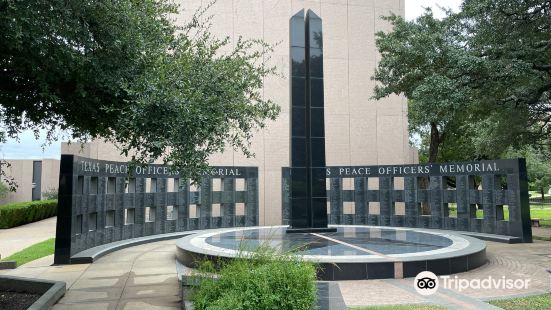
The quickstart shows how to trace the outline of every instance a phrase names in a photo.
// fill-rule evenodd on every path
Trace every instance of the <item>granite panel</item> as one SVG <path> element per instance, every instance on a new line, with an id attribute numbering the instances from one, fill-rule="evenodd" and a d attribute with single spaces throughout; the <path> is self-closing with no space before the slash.
<path id="1" fill-rule="evenodd" d="M 421 165 L 341 166 L 328 166 L 326 176 L 329 184 L 328 201 L 331 207 L 328 216 L 330 224 L 361 224 L 386 226 L 430 228 L 476 232 L 521 237 L 524 242 L 531 242 L 531 233 L 527 187 L 525 162 L 521 159 L 455 163 L 445 163 L 426 166 Z M 343 214 L 343 202 L 355 202 L 353 214 Z M 403 189 L 394 189 L 393 183 L 396 176 L 403 177 Z M 394 213 L 394 206 L 402 202 L 405 206 L 405 215 Z M 378 189 L 367 188 L 368 178 L 378 179 Z M 354 187 L 343 187 L 343 179 L 354 178 Z M 380 211 L 374 209 L 377 214 L 370 214 L 369 203 L 377 203 Z M 475 176 L 482 178 L 482 186 L 475 189 Z M 509 220 L 505 220 L 504 202 L 508 202 Z M 430 214 L 422 215 L 421 205 L 428 207 Z M 429 181 L 426 187 L 419 180 L 429 175 Z M 477 207 L 482 209 L 483 218 L 477 218 Z M 456 214 L 450 213 L 452 207 L 456 207 Z M 501 188 L 505 181 L 507 189 Z"/>
<path id="2" fill-rule="evenodd" d="M 212 172 L 204 176 L 198 191 L 190 192 L 190 182 L 178 185 L 180 192 L 168 192 L 168 180 L 176 177 L 169 167 L 160 165 L 134 166 L 124 162 L 101 161 L 72 155 L 62 155 L 60 173 L 58 224 L 56 235 L 57 239 L 54 260 L 58 264 L 71 263 L 71 256 L 81 251 L 100 245 L 132 238 L 190 230 L 238 226 L 258 226 L 258 169 L 254 167 L 213 167 Z M 235 202 L 246 202 L 246 215 L 235 219 Z M 247 185 L 246 191 L 235 191 L 235 178 L 244 179 Z M 212 203 L 221 203 L 221 216 L 212 217 Z M 213 192 L 212 179 L 221 179 L 222 191 Z M 189 204 L 197 205 L 197 218 L 189 218 Z M 177 215 L 173 218 L 167 216 L 167 206 L 171 206 Z M 146 178 L 151 185 L 146 188 Z M 146 207 L 149 212 L 146 218 Z"/>

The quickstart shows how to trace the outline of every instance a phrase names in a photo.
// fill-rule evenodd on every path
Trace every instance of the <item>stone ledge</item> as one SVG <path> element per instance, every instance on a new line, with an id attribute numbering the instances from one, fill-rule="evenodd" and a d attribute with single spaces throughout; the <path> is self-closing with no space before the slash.
<path id="1" fill-rule="evenodd" d="M 181 238 L 201 231 L 183 231 L 185 232 L 180 232 L 147 236 L 143 237 L 128 239 L 114 242 L 94 247 L 83 251 L 71 256 L 70 263 L 73 264 L 83 264 L 92 263 L 101 257 L 113 252 L 130 247 L 148 243 Z"/>
<path id="2" fill-rule="evenodd" d="M 4 261 L 0 262 L 0 270 L 11 269 L 15 269 L 17 266 L 17 262 L 15 261 Z"/>
<path id="3" fill-rule="evenodd" d="M 0 276 L 0 290 L 9 290 L 19 292 L 24 292 L 28 293 L 41 294 L 40 298 L 27 309 L 32 310 L 43 310 L 50 309 L 61 297 L 65 295 L 66 287 L 66 282 L 35 279 L 10 276 Z"/>
<path id="4" fill-rule="evenodd" d="M 458 231 L 456 232 L 467 236 L 468 236 L 487 241 L 491 241 L 495 242 L 506 243 L 510 244 L 523 243 L 522 238 L 518 237 L 502 235 L 492 234 L 474 232 Z"/>

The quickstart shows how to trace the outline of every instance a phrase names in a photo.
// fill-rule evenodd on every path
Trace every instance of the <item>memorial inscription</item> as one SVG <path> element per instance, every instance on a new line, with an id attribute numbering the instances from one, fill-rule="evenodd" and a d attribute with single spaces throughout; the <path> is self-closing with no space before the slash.
<path id="1" fill-rule="evenodd" d="M 372 166 L 348 166 L 326 167 L 326 177 L 347 177 L 366 176 L 370 177 L 385 176 L 418 176 L 457 175 L 473 173 L 473 174 L 494 174 L 502 172 L 505 174 L 518 170 L 511 164 L 509 160 L 495 160 L 491 161 L 470 162 L 460 163 L 442 163 L 411 165 L 394 165 Z"/>
<path id="2" fill-rule="evenodd" d="M 400 226 L 445 229 L 511 236 L 515 237 L 514 242 L 531 242 L 532 238 L 530 220 L 526 171 L 526 164 L 524 159 L 492 160 L 473 162 L 440 163 L 413 165 L 351 166 L 339 166 L 325 167 L 326 175 L 330 185 L 327 194 L 330 211 L 328 218 L 330 224 L 365 224 L 387 226 Z M 354 203 L 355 214 L 349 216 L 344 216 L 343 203 Z M 354 178 L 355 190 L 342 189 L 342 179 Z M 405 212 L 401 215 L 396 212 L 396 203 L 405 203 Z M 368 188 L 367 184 L 370 179 L 377 179 L 378 189 Z M 429 178 L 428 188 L 422 188 L 419 178 Z M 283 206 L 284 223 L 289 205 L 284 199 Z M 422 204 L 428 204 L 428 214 L 421 213 Z M 375 213 L 371 211 L 370 204 L 378 205 L 379 212 Z M 283 168 L 284 179 L 289 168 Z M 476 185 L 475 178 L 481 179 L 481 184 Z M 476 214 L 479 207 L 483 216 Z M 400 181 L 402 188 L 395 187 Z M 504 216 L 507 209 L 510 216 Z"/>
<path id="3" fill-rule="evenodd" d="M 214 167 L 203 176 L 201 183 L 192 188 L 189 181 L 168 166 L 153 164 L 142 166 L 121 162 L 103 161 L 63 154 L 61 158 L 55 257 L 55 263 L 63 264 L 75 262 L 71 257 L 84 250 L 112 242 L 141 237 L 200 229 L 249 226 L 258 226 L 258 167 L 236 167 L 228 166 Z M 237 203 L 244 205 L 244 214 L 236 214 Z M 220 205 L 220 214 L 213 215 L 213 204 Z M 235 184 L 239 178 L 246 188 L 237 189 Z M 214 180 L 221 186 L 219 190 L 212 189 Z"/>

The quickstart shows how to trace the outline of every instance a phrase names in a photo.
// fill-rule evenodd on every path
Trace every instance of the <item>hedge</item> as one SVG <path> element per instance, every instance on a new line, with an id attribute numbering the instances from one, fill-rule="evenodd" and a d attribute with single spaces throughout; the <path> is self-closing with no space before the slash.
<path id="1" fill-rule="evenodd" d="M 37 200 L 39 201 L 34 201 L 14 203 L 0 206 L 0 229 L 4 229 L 22 225 L 48 218 L 56 215 L 57 211 L 57 200 Z"/>

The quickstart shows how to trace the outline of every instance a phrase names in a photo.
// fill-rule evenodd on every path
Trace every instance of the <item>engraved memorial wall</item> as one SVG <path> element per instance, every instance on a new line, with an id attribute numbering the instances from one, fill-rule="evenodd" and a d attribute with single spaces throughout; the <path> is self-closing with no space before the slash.
<path id="1" fill-rule="evenodd" d="M 415 165 L 332 167 L 326 167 L 328 219 L 330 224 L 408 227 L 441 229 L 510 236 L 515 237 L 512 242 L 532 242 L 528 192 L 528 185 L 525 159 L 514 160 L 503 160 Z M 288 224 L 292 211 L 290 207 L 290 168 L 283 168 L 282 190 L 283 194 L 283 223 Z M 348 182 L 348 188 L 343 187 Z"/>
<path id="2" fill-rule="evenodd" d="M 97 246 L 128 239 L 161 234 L 213 228 L 252 226 L 258 226 L 258 169 L 254 167 L 213 167 L 211 173 L 203 177 L 201 184 L 193 185 L 186 179 L 181 179 L 178 173 L 163 165 L 131 166 L 123 162 L 102 161 L 69 155 L 62 155 L 60 166 L 59 200 L 56 237 L 55 264 L 71 264 L 71 257 L 80 252 Z"/>

